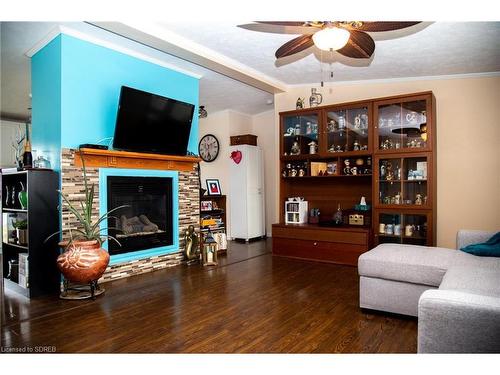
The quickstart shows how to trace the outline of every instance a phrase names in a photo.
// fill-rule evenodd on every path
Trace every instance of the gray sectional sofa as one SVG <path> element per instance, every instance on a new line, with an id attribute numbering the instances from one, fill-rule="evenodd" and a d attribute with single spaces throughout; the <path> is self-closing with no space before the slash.
<path id="1" fill-rule="evenodd" d="M 360 277 L 360 307 L 413 316 L 418 316 L 418 353 L 485 352 L 500 352 L 500 258 L 475 256 L 464 252 L 446 248 L 393 244 L 382 244 L 360 256 L 358 262 L 358 270 Z M 457 235 L 457 249 L 472 243 L 484 242 L 495 233 L 480 231 L 460 231 Z"/>

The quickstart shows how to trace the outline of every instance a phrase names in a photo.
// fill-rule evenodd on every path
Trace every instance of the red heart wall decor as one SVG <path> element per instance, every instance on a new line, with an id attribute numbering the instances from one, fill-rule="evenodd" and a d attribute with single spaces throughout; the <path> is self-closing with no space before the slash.
<path id="1" fill-rule="evenodd" d="M 241 162 L 242 158 L 242 152 L 238 150 L 236 151 L 232 151 L 230 157 L 236 164 L 239 164 Z"/>

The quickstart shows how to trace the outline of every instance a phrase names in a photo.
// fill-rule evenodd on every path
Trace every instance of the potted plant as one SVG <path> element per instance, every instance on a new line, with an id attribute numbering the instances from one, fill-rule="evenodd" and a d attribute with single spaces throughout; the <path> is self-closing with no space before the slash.
<path id="1" fill-rule="evenodd" d="M 93 221 L 94 184 L 89 186 L 84 161 L 82 156 L 84 183 L 84 198 L 76 205 L 70 201 L 69 197 L 60 190 L 57 191 L 78 223 L 78 229 L 64 229 L 53 234 L 48 238 L 63 232 L 69 232 L 69 239 L 58 243 L 64 250 L 57 259 L 57 265 L 65 279 L 64 285 L 65 289 L 60 297 L 64 299 L 70 299 L 95 298 L 95 295 L 101 294 L 104 290 L 99 288 L 97 281 L 103 274 L 108 266 L 110 257 L 107 251 L 102 248 L 103 242 L 108 239 L 116 241 L 121 246 L 117 239 L 109 235 L 103 235 L 100 224 L 109 218 L 111 213 L 129 206 L 123 205 L 110 210 Z M 76 293 L 70 293 L 73 288 L 68 287 L 68 282 L 90 285 L 90 293 Z M 75 289 L 81 292 L 81 287 Z"/>
<path id="2" fill-rule="evenodd" d="M 12 223 L 13 226 L 16 230 L 16 234 L 17 240 L 19 245 L 26 245 L 28 244 L 27 225 L 27 219 L 23 219 L 25 220 L 16 221 Z"/>

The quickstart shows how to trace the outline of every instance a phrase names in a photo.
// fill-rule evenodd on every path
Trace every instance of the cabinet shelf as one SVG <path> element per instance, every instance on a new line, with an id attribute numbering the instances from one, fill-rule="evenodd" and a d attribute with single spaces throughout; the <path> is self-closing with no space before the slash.
<path id="1" fill-rule="evenodd" d="M 27 297 L 29 297 L 29 289 L 22 286 L 20 284 L 5 277 L 3 278 L 5 287 Z"/>
<path id="2" fill-rule="evenodd" d="M 385 234 L 377 233 L 376 236 L 381 237 L 393 238 L 408 239 L 422 240 L 426 240 L 427 238 L 423 236 L 417 236 L 413 235 L 411 236 L 401 235 L 397 235 Z"/>
<path id="3" fill-rule="evenodd" d="M 360 174 L 356 175 L 334 175 L 318 176 L 314 176 L 290 177 L 281 177 L 284 179 L 296 180 L 301 179 L 318 179 L 316 178 L 322 179 L 335 178 L 348 177 L 358 177 L 356 178 L 363 177 L 370 177 L 373 175 L 371 174 Z"/>
<path id="4" fill-rule="evenodd" d="M 26 209 L 19 209 L 7 208 L 3 208 L 2 211 L 5 212 L 10 212 L 17 213 L 15 212 L 22 213 L 26 213 L 29 211 Z"/>
<path id="5" fill-rule="evenodd" d="M 380 183 L 387 182 L 393 183 L 395 182 L 399 183 L 400 182 L 408 183 L 419 182 L 427 182 L 427 179 L 417 179 L 413 180 L 379 180 L 376 182 L 382 182 Z"/>
<path id="6" fill-rule="evenodd" d="M 3 242 L 1 243 L 5 246 L 10 246 L 27 251 L 29 250 L 29 247 L 24 245 L 21 245 L 10 243 Z"/>

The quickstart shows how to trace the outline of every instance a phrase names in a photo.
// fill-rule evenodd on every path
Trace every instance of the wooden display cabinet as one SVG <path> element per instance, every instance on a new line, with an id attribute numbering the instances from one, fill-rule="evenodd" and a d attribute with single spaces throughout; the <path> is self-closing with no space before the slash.
<path id="1" fill-rule="evenodd" d="M 434 125 L 435 113 L 435 99 L 431 92 L 412 95 L 403 95 L 374 101 L 373 105 L 374 131 L 374 152 L 380 154 L 391 153 L 433 151 L 435 147 Z"/>
<path id="2" fill-rule="evenodd" d="M 374 245 L 385 243 L 394 243 L 420 245 L 426 245 L 435 243 L 435 233 L 434 229 L 433 216 L 431 211 L 413 210 L 400 210 L 392 209 L 382 210 L 376 210 L 374 221 Z"/>
<path id="3" fill-rule="evenodd" d="M 357 103 L 326 107 L 323 112 L 324 118 L 322 124 L 321 130 L 323 137 L 321 144 L 320 154 L 325 157 L 337 156 L 338 155 L 347 156 L 370 155 L 372 151 L 372 126 L 371 122 L 372 104 L 369 102 L 357 102 Z"/>
<path id="4" fill-rule="evenodd" d="M 419 93 L 311 108 L 280 113 L 280 223 L 273 225 L 273 253 L 277 255 L 355 265 L 360 254 L 378 243 L 385 242 L 414 243 L 432 246 L 435 242 L 436 181 L 435 144 L 435 99 L 431 92 Z M 331 227 L 314 224 L 284 225 L 284 202 L 291 197 L 303 197 L 308 203 L 309 210 L 316 208 L 321 212 L 320 222 L 331 220 L 339 204 L 344 211 L 351 210 L 363 195 L 372 207 L 370 225 L 360 227 L 352 226 Z M 414 234 L 404 237 L 378 236 L 379 225 L 387 219 L 388 214 L 399 215 L 402 225 L 413 220 Z M 348 231 L 355 240 L 350 245 L 337 240 L 338 233 Z M 310 145 L 314 141 L 319 148 L 311 154 Z M 388 168 L 391 173 L 389 179 L 385 173 Z M 348 257 L 343 249 L 351 251 Z"/>

